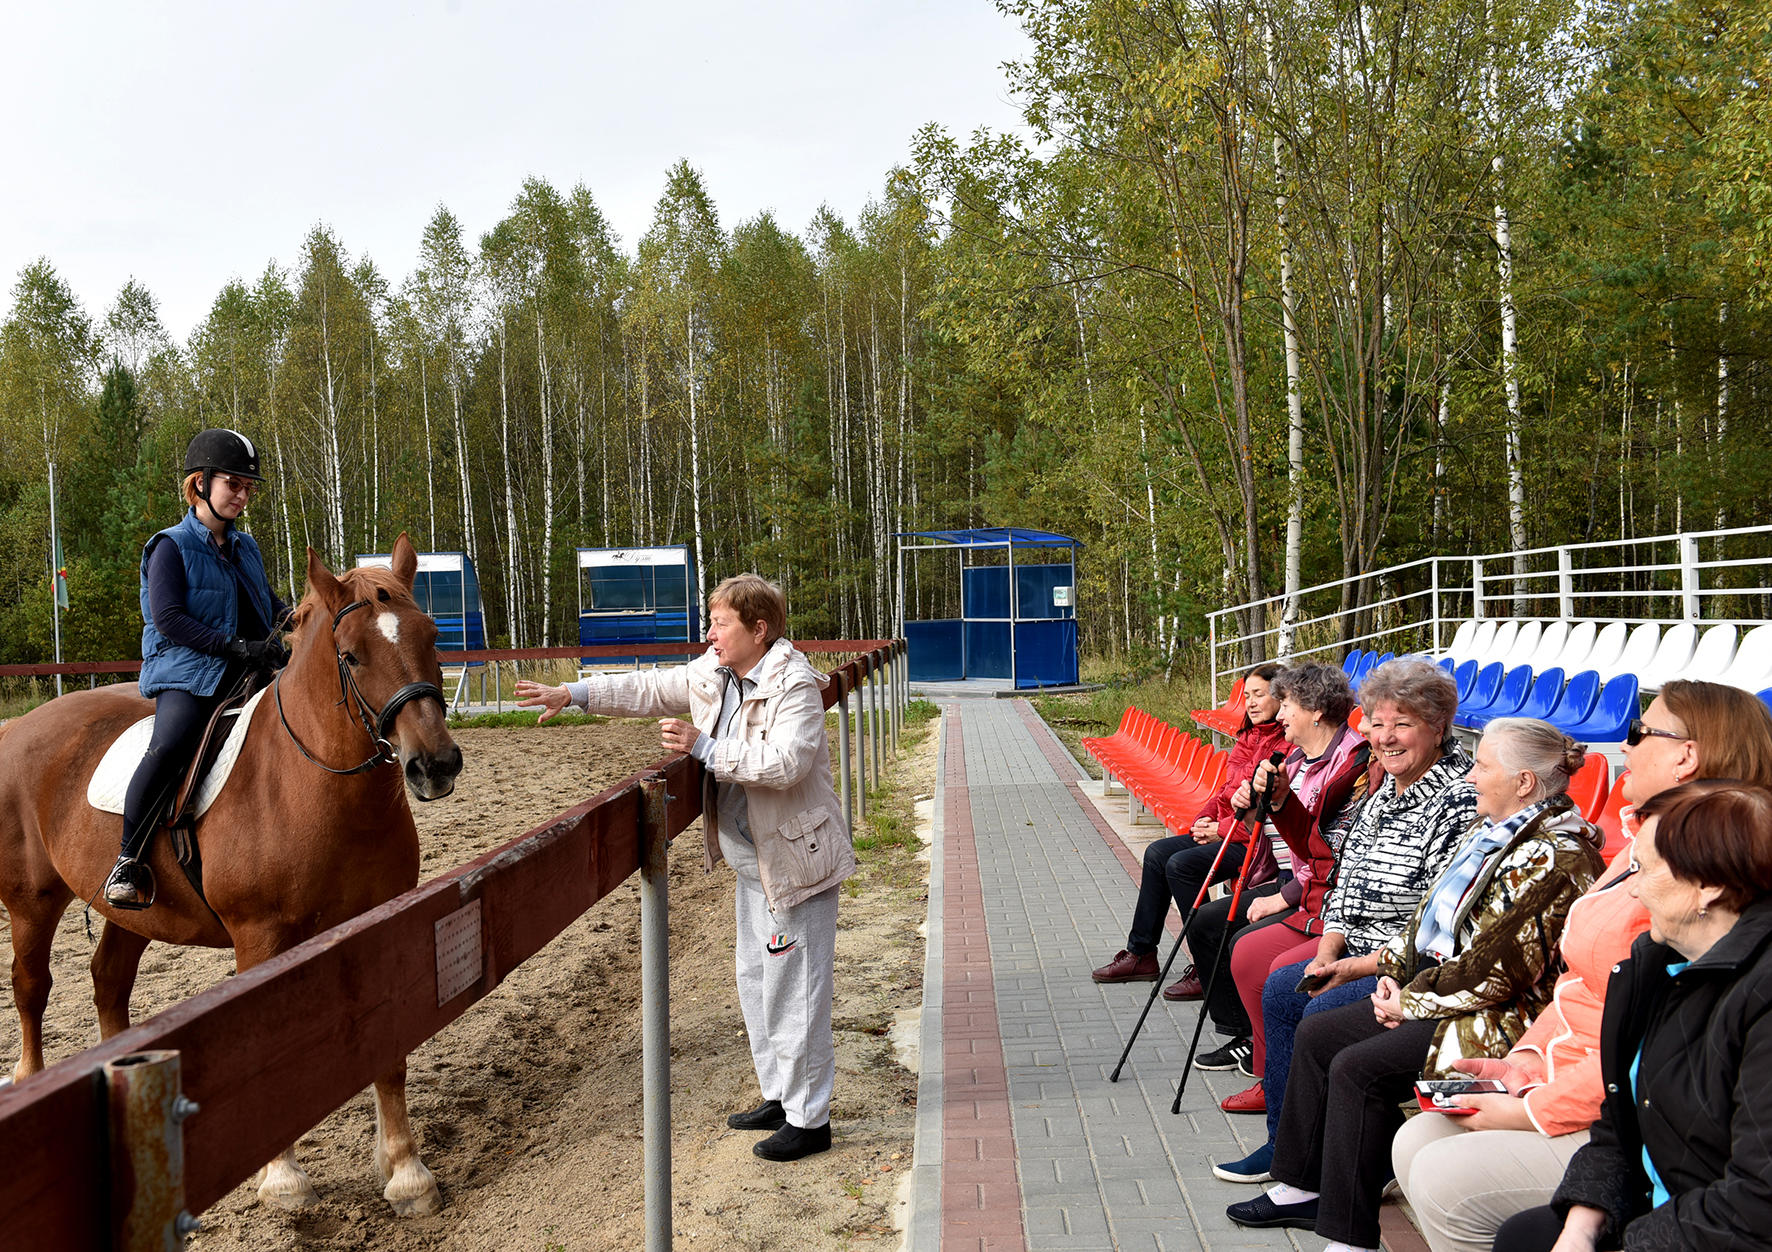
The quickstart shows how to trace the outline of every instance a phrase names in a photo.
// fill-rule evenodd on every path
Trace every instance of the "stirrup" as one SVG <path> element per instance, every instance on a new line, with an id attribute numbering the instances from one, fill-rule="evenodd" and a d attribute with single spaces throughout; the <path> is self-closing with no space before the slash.
<path id="1" fill-rule="evenodd" d="M 114 908 L 131 911 L 145 910 L 153 904 L 156 894 L 157 883 L 151 866 L 139 859 L 123 857 L 118 860 L 104 886 L 103 893 L 107 904 Z"/>

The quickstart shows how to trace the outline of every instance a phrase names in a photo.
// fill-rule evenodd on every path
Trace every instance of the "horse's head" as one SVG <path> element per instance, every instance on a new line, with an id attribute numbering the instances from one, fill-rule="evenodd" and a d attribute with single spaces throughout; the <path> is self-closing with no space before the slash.
<path id="1" fill-rule="evenodd" d="M 450 795 L 462 765 L 462 755 L 447 728 L 443 699 L 415 686 L 426 683 L 441 691 L 441 673 L 435 649 L 438 628 L 432 618 L 417 606 L 412 594 L 418 556 L 404 532 L 393 547 L 391 569 L 361 567 L 336 576 L 311 548 L 308 553 L 308 593 L 298 610 L 298 647 L 310 633 L 318 637 L 313 647 L 337 654 L 343 671 L 341 686 L 353 686 L 376 733 L 395 749 L 410 795 L 424 802 Z"/>

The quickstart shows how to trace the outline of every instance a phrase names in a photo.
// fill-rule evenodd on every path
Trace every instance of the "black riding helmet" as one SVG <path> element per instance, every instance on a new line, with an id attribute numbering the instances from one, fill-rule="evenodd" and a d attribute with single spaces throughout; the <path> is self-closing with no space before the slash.
<path id="1" fill-rule="evenodd" d="M 184 462 L 184 474 L 201 472 L 203 476 L 198 493 L 203 499 L 208 500 L 211 478 L 217 473 L 245 478 L 255 481 L 263 481 L 258 450 L 246 437 L 231 429 L 217 428 L 200 432 L 188 444 Z"/>

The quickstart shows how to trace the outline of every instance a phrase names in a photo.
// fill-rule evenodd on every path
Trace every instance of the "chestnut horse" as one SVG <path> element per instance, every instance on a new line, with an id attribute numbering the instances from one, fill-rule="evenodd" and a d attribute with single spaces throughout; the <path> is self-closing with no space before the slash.
<path id="1" fill-rule="evenodd" d="M 141 956 L 150 941 L 231 948 L 242 972 L 415 886 L 420 868 L 417 832 L 404 790 L 425 801 L 451 793 L 462 757 L 447 729 L 434 625 L 410 594 L 418 560 L 404 533 L 393 548 L 392 569 L 358 568 L 338 577 L 309 549 L 307 593 L 296 610 L 291 660 L 256 708 L 233 773 L 197 826 L 206 905 L 178 866 L 163 832 L 150 851 L 159 894 L 150 909 L 120 912 L 106 905 L 101 887 L 120 847 L 121 818 L 88 805 L 87 783 L 107 747 L 130 725 L 154 710 L 132 684 L 69 693 L 13 721 L 0 732 L 0 898 L 10 915 L 13 947 L 12 988 L 21 1023 L 22 1055 L 12 1075 L 19 1081 L 43 1069 L 42 1020 L 51 986 L 51 944 L 60 918 L 73 898 L 89 901 L 107 919 L 90 964 L 101 1037 L 111 1037 L 129 1026 L 129 1000 Z M 418 1156 L 406 1110 L 404 1060 L 375 1082 L 377 1119 L 374 1160 L 386 1185 L 384 1195 L 401 1215 L 432 1212 L 440 1203 L 435 1180 Z M 264 1202 L 297 1209 L 317 1199 L 291 1148 L 264 1167 L 258 1193 Z"/>

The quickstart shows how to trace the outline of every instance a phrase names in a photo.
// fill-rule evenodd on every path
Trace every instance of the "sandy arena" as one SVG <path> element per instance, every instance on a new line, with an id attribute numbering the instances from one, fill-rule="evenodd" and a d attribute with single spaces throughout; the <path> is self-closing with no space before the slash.
<path id="1" fill-rule="evenodd" d="M 434 1217 L 397 1221 L 381 1198 L 371 1161 L 374 1104 L 363 1092 L 300 1140 L 297 1151 L 322 1200 L 299 1215 L 265 1209 L 246 1183 L 210 1209 L 190 1247 L 206 1252 L 355 1249 L 571 1252 L 644 1246 L 637 886 L 632 881 L 594 908 L 448 1029 L 411 1055 L 408 1092 L 424 1158 L 439 1179 L 445 1207 Z M 724 1116 L 759 1099 L 733 984 L 731 871 L 702 872 L 698 825 L 677 840 L 671 859 L 674 1210 L 677 1246 L 732 1249 L 895 1248 L 892 1209 L 910 1164 L 916 1080 L 896 1059 L 888 1034 L 895 1013 L 921 1003 L 923 886 L 887 886 L 866 873 L 841 902 L 836 1013 L 838 1069 L 831 1153 L 792 1164 L 765 1164 L 750 1153 L 757 1135 L 728 1131 Z M 467 761 L 454 798 L 417 809 L 426 877 L 440 873 L 504 842 L 660 757 L 654 722 L 613 722 L 552 728 L 467 729 L 457 733 Z M 87 966 L 92 949 L 75 906 L 58 933 L 45 1049 L 51 1065 L 97 1039 Z M 145 956 L 133 1003 L 138 1021 L 228 975 L 231 953 L 153 945 Z M 932 791 L 934 734 L 900 769 L 904 787 Z M 16 1018 L 8 1009 L 0 1037 L 8 1067 L 19 1052 Z"/>

